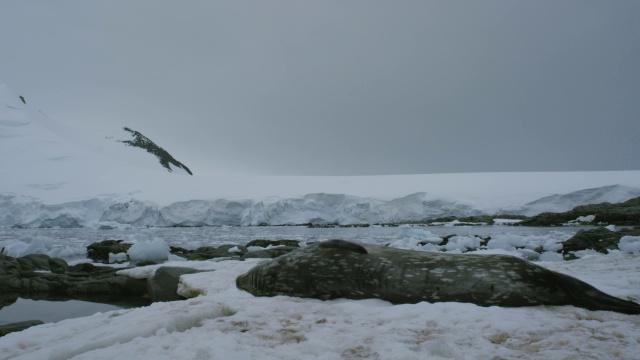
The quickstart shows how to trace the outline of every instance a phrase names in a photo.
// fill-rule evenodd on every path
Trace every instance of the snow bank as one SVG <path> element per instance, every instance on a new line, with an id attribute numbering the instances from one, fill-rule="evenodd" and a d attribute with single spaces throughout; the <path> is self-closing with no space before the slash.
<path id="1" fill-rule="evenodd" d="M 623 236 L 620 240 L 618 247 L 619 247 L 620 251 L 627 253 L 640 254 L 640 237 L 636 236 Z"/>
<path id="2" fill-rule="evenodd" d="M 408 305 L 395 305 L 379 300 L 340 300 L 324 301 L 283 296 L 258 298 L 235 288 L 235 277 L 249 270 L 256 262 L 210 262 L 209 272 L 181 276 L 180 293 L 199 295 L 189 300 L 154 304 L 148 307 L 100 313 L 87 318 L 73 319 L 38 326 L 0 338 L 0 359 L 111 359 L 125 356 L 140 359 L 299 359 L 303 358 L 334 359 L 378 358 L 383 359 L 426 359 L 525 358 L 529 359 L 604 358 L 635 359 L 640 351 L 640 317 L 603 311 L 590 311 L 570 306 L 543 306 L 523 308 L 480 307 L 462 303 L 423 303 Z M 614 295 L 636 301 L 640 300 L 640 258 L 636 255 L 603 255 L 594 259 L 544 264 L 549 267 L 580 278 Z"/>

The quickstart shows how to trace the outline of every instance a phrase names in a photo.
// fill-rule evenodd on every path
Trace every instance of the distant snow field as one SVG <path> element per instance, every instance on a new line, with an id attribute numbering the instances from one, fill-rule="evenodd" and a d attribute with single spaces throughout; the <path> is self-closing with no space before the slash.
<path id="1" fill-rule="evenodd" d="M 50 227 L 100 226 L 100 222 L 138 226 L 194 225 L 246 225 L 304 223 L 313 220 L 321 222 L 356 223 L 414 220 L 420 216 L 474 215 L 480 213 L 498 214 L 506 212 L 517 212 L 529 215 L 545 211 L 566 211 L 577 205 L 607 201 L 621 202 L 640 195 L 640 171 L 528 173 L 492 173 L 306 177 L 302 176 L 196 176 L 189 176 L 169 172 L 158 164 L 157 158 L 143 150 L 126 146 L 116 140 L 125 133 L 98 134 L 69 127 L 22 102 L 6 85 L 0 82 L 0 220 L 0 226 Z"/>

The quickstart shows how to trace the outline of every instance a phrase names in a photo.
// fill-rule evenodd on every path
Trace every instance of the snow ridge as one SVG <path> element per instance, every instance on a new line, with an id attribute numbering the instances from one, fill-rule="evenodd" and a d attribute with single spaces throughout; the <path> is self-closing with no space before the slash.
<path id="1" fill-rule="evenodd" d="M 202 226 L 243 226 L 312 224 L 317 225 L 352 225 L 414 222 L 449 216 L 466 217 L 493 213 L 473 203 L 454 200 L 430 199 L 427 193 L 422 192 L 391 200 L 384 200 L 377 198 L 322 193 L 310 194 L 300 197 L 283 198 L 273 197 L 260 200 L 231 200 L 225 199 L 180 201 L 161 208 L 154 202 L 138 200 L 131 196 L 94 198 L 86 200 L 48 205 L 30 197 L 10 195 L 0 195 L 0 227 L 40 228 L 109 227 L 131 226 L 139 227 Z M 546 197 L 532 202 L 513 212 L 531 215 L 540 213 L 565 211 L 567 203 L 580 205 L 604 202 L 619 203 L 640 195 L 640 189 L 614 185 Z"/>
<path id="2" fill-rule="evenodd" d="M 561 212 L 568 211 L 578 206 L 583 205 L 594 204 L 606 202 L 613 203 L 620 203 L 640 195 L 639 189 L 631 187 L 619 185 L 610 185 L 597 188 L 586 189 L 573 192 L 566 194 L 557 194 L 545 197 L 529 203 L 525 204 L 518 213 L 523 215 L 532 216 L 546 211 Z"/>

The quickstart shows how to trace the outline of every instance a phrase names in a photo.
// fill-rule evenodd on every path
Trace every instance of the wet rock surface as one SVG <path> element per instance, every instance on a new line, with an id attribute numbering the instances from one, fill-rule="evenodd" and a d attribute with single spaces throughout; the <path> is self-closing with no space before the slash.
<path id="1" fill-rule="evenodd" d="M 253 247 L 253 246 L 266 248 L 270 246 L 281 246 L 296 247 L 300 247 L 298 240 L 273 240 L 257 239 L 251 241 L 244 246 L 249 247 Z"/>
<path id="2" fill-rule="evenodd" d="M 601 253 L 607 254 L 611 250 L 617 250 L 619 246 L 620 240 L 623 236 L 640 236 L 640 227 L 633 228 L 627 228 L 616 231 L 612 231 L 605 228 L 601 228 L 586 230 L 582 230 L 577 233 L 571 238 L 564 242 L 561 252 L 566 260 L 576 259 L 575 253 L 576 251 L 587 250 L 591 249 Z"/>
<path id="3" fill-rule="evenodd" d="M 612 204 L 607 202 L 598 204 L 578 206 L 569 211 L 561 213 L 557 213 L 545 212 L 522 221 L 519 225 L 524 226 L 558 226 L 575 220 L 581 217 L 586 217 L 592 215 L 596 217 L 589 223 L 596 224 L 601 224 L 605 225 L 610 224 L 624 226 L 635 226 L 640 225 L 640 196 L 621 203 Z"/>
<path id="4" fill-rule="evenodd" d="M 171 253 L 186 259 L 187 260 L 207 260 L 217 258 L 239 258 L 248 252 L 247 247 L 240 245 L 224 244 L 216 247 L 210 246 L 201 247 L 194 250 L 189 250 L 178 247 L 171 247 Z"/>
<path id="5" fill-rule="evenodd" d="M 185 299 L 177 293 L 179 281 L 181 275 L 196 273 L 201 272 L 201 271 L 192 268 L 182 267 L 171 267 L 167 266 L 158 268 L 153 276 L 147 280 L 147 286 L 150 297 L 153 302 L 162 301 L 172 301 Z"/>
<path id="6" fill-rule="evenodd" d="M 21 331 L 33 326 L 44 324 L 44 322 L 37 320 L 29 320 L 13 323 L 2 325 L 0 325 L 0 337 L 10 333 L 15 332 Z"/>
<path id="7" fill-rule="evenodd" d="M 132 245 L 126 243 L 122 240 L 105 240 L 100 242 L 92 244 L 87 247 L 87 257 L 92 260 L 96 262 L 105 263 L 109 263 L 109 253 L 113 254 L 126 253 Z"/>
<path id="8" fill-rule="evenodd" d="M 99 266 L 87 263 L 70 266 L 62 259 L 52 258 L 43 254 L 31 254 L 20 258 L 15 258 L 7 256 L 0 256 L 0 290 L 3 294 L 14 293 L 30 296 L 37 294 L 53 294 L 66 296 L 70 298 L 74 298 L 80 295 L 108 295 L 114 298 L 143 296 L 147 293 L 145 281 L 117 275 L 118 268 Z"/>

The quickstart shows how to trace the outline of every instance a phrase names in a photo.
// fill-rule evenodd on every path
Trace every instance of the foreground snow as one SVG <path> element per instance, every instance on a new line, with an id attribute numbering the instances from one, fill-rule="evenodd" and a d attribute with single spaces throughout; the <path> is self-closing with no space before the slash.
<path id="1" fill-rule="evenodd" d="M 324 359 L 357 358 L 388 359 L 474 359 L 478 358 L 579 359 L 601 359 L 606 358 L 635 359 L 640 351 L 640 316 L 601 311 L 590 311 L 570 306 L 515 308 L 483 307 L 460 303 L 422 303 L 411 305 L 394 305 L 378 300 L 341 300 L 326 301 L 286 297 L 258 298 L 235 288 L 235 277 L 253 267 L 258 261 L 177 262 L 164 265 L 190 266 L 213 271 L 182 276 L 179 293 L 197 297 L 182 301 L 153 304 L 149 307 L 100 313 L 87 318 L 73 319 L 39 326 L 0 338 L 0 359 L 111 359 L 124 356 L 139 359 L 289 359 L 312 358 Z M 546 267 L 578 277 L 614 295 L 640 302 L 640 255 L 615 254 L 594 256 L 569 262 L 541 263 Z M 147 277 L 155 268 L 149 267 L 126 271 L 132 276 Z"/>

